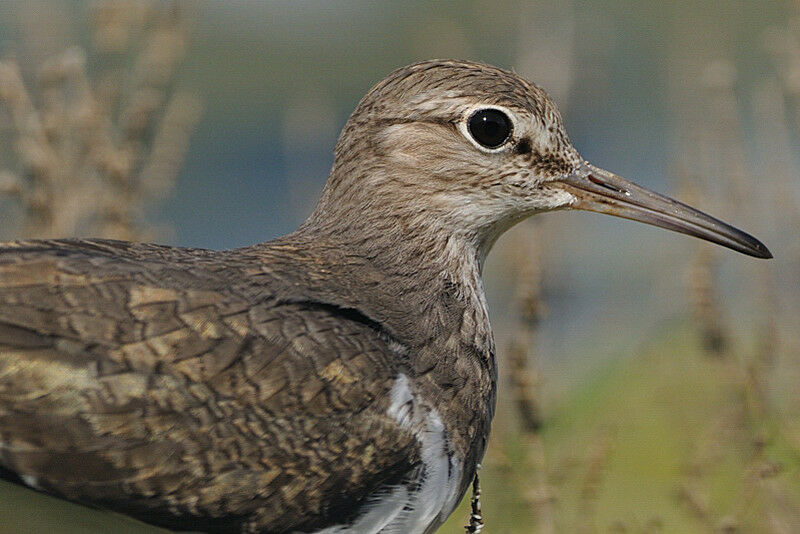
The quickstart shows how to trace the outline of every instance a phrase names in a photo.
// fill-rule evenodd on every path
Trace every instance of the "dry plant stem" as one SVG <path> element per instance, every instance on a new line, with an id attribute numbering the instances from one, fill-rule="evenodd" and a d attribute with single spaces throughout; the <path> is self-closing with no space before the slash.
<path id="1" fill-rule="evenodd" d="M 29 237 L 61 237 L 79 235 L 137 240 L 152 239 L 155 231 L 144 222 L 146 205 L 171 191 L 186 152 L 188 140 L 199 117 L 199 103 L 196 97 L 171 90 L 176 69 L 186 50 L 187 26 L 176 5 L 138 2 L 97 2 L 94 6 L 93 31 L 99 70 L 90 77 L 82 49 L 71 47 L 42 63 L 36 83 L 24 83 L 17 60 L 8 58 L 0 62 L 0 100 L 13 121 L 17 157 L 2 174 L 0 192 L 15 197 L 23 209 L 22 234 Z"/>
<path id="2" fill-rule="evenodd" d="M 720 358 L 725 356 L 730 342 L 724 323 L 718 301 L 717 277 L 718 273 L 717 266 L 718 262 L 716 252 L 703 243 L 696 245 L 696 251 L 689 263 L 687 274 L 688 297 L 691 313 L 697 326 L 703 349 L 707 355 Z M 690 185 L 692 181 L 685 171 L 681 171 L 678 176 L 679 188 L 687 202 L 702 203 L 704 197 L 696 186 Z"/>
<path id="3" fill-rule="evenodd" d="M 758 296 L 764 318 L 755 353 L 746 358 L 736 358 L 728 330 L 724 328 L 717 289 L 719 285 L 715 257 L 707 247 L 699 248 L 690 272 L 690 294 L 693 314 L 699 324 L 704 348 L 707 354 L 722 357 L 718 365 L 721 380 L 732 385 L 738 392 L 739 401 L 732 412 L 720 418 L 719 427 L 729 429 L 713 433 L 705 447 L 698 447 L 694 454 L 693 466 L 679 491 L 681 500 L 696 518 L 710 531 L 730 531 L 751 520 L 763 532 L 791 532 L 799 526 L 797 507 L 781 504 L 793 502 L 782 483 L 772 476 L 780 469 L 769 461 L 766 450 L 775 435 L 764 422 L 773 417 L 767 399 L 768 375 L 773 365 L 778 343 L 774 311 L 780 307 L 774 293 L 774 269 L 755 276 L 764 282 Z M 692 182 L 694 195 L 714 196 L 713 184 L 732 182 L 734 186 L 729 203 L 744 210 L 757 205 L 758 192 L 752 189 L 756 179 L 748 175 L 742 156 L 746 152 L 737 109 L 738 104 L 733 83 L 737 79 L 730 62 L 717 61 L 705 69 L 713 74 L 706 78 L 706 105 L 720 120 L 703 122 L 702 135 L 693 141 L 702 160 L 717 152 L 724 157 L 719 161 L 710 161 L 705 167 L 706 181 L 681 176 L 684 187 Z M 715 517 L 711 508 L 706 474 L 717 462 L 708 451 L 725 449 L 732 440 L 744 441 L 741 450 L 750 451 L 744 476 L 745 484 L 735 516 Z M 753 503 L 760 503 L 763 512 L 756 517 L 747 514 L 747 510 L 753 510 Z M 739 215 L 747 218 L 750 214 L 746 212 Z"/>
<path id="4" fill-rule="evenodd" d="M 717 286 L 716 280 L 717 274 L 716 260 L 714 254 L 709 247 L 702 246 L 698 248 L 689 270 L 689 284 L 690 300 L 694 317 L 698 323 L 703 348 L 708 355 L 720 358 L 725 357 L 730 342 L 724 327 L 720 309 L 718 305 Z"/>
<path id="5" fill-rule="evenodd" d="M 603 480 L 605 476 L 606 468 L 610 456 L 612 440 L 608 429 L 603 429 L 589 448 L 585 474 L 582 482 L 580 499 L 579 520 L 579 532 L 588 533 L 597 531 L 596 518 L 596 503 Z"/>
<path id="6" fill-rule="evenodd" d="M 780 469 L 771 462 L 766 454 L 767 448 L 775 438 L 775 432 L 766 421 L 772 418 L 767 400 L 768 375 L 775 362 L 774 313 L 778 305 L 770 277 L 775 273 L 770 269 L 762 279 L 761 290 L 757 298 L 762 309 L 762 330 L 756 351 L 747 357 L 737 359 L 738 364 L 732 363 L 736 367 L 728 372 L 736 377 L 743 405 L 740 412 L 742 419 L 740 425 L 744 428 L 751 454 L 748 460 L 746 481 L 743 502 L 760 501 L 764 509 L 757 521 L 760 528 L 767 532 L 782 532 L 779 526 L 794 523 L 794 531 L 799 528 L 797 507 L 790 513 L 778 503 L 791 501 L 786 490 L 773 476 Z M 734 85 L 730 83 L 721 87 L 712 97 L 720 101 L 719 106 L 732 118 L 729 122 L 733 127 L 720 132 L 719 137 L 725 142 L 725 153 L 742 154 L 746 153 L 742 127 L 737 115 Z M 744 211 L 743 216 L 752 218 L 753 202 L 741 202 L 742 198 L 752 198 L 758 193 L 751 188 L 758 180 L 748 175 L 746 170 L 730 173 L 735 178 L 739 178 L 738 196 L 732 199 L 732 204 Z M 776 106 L 782 108 L 782 98 L 778 91 L 764 94 L 766 86 L 762 90 L 762 94 Z M 781 124 L 775 125 L 777 130 L 785 130 L 785 115 L 779 112 Z M 791 174 L 773 169 L 772 175 Z M 760 278 L 757 272 L 754 278 Z"/>
<path id="7" fill-rule="evenodd" d="M 541 253 L 533 243 L 538 243 L 538 229 L 534 222 L 525 222 L 523 242 L 519 245 L 516 258 L 517 276 L 516 300 L 515 305 L 517 320 L 516 330 L 508 353 L 512 394 L 516 405 L 527 456 L 526 463 L 533 468 L 534 485 L 526 495 L 534 511 L 535 523 L 535 531 L 541 533 L 555 533 L 553 506 L 553 490 L 549 483 L 545 451 L 539 430 L 542 424 L 539 391 L 539 379 L 529 360 L 529 353 L 535 347 L 537 330 L 543 309 L 541 298 L 541 268 L 537 256 Z"/>
<path id="8" fill-rule="evenodd" d="M 703 524 L 709 532 L 713 532 L 714 528 L 714 523 L 711 517 L 707 495 L 704 489 L 700 487 L 699 481 L 691 480 L 681 484 L 678 490 L 678 496 L 680 500 L 693 516 Z"/>
<path id="9" fill-rule="evenodd" d="M 536 395 L 537 389 L 541 383 L 537 374 L 528 363 L 528 350 L 518 339 L 509 348 L 508 354 L 509 358 L 510 376 L 512 384 L 512 392 L 520 421 L 521 429 L 525 434 L 533 435 L 538 433 L 543 423 L 540 405 Z"/>
<path id="10" fill-rule="evenodd" d="M 711 190 L 720 174 L 741 172 L 744 168 L 734 162 L 737 158 L 729 153 L 733 148 L 734 135 L 722 131 L 735 128 L 739 123 L 734 122 L 736 101 L 730 85 L 735 78 L 731 63 L 717 60 L 719 44 L 710 44 L 708 39 L 696 38 L 692 28 L 685 28 L 682 17 L 675 21 L 676 42 L 681 44 L 670 56 L 673 60 L 671 79 L 675 81 L 690 79 L 698 81 L 686 88 L 681 82 L 673 84 L 673 97 L 676 103 L 680 161 L 676 162 L 678 187 L 689 202 L 721 197 Z M 715 254 L 706 247 L 698 246 L 688 266 L 688 294 L 689 306 L 700 335 L 702 351 L 707 355 L 714 356 L 723 375 L 722 382 L 729 383 L 733 378 L 729 373 L 739 365 L 727 357 L 730 345 L 718 303 L 718 277 Z M 692 452 L 683 481 L 678 484 L 677 495 L 681 503 L 706 531 L 714 533 L 721 522 L 711 505 L 708 474 L 717 464 L 717 455 L 726 439 L 731 440 L 726 431 L 741 425 L 739 410 L 736 406 L 731 412 L 721 414 Z M 686 44 L 682 38 L 683 34 L 691 34 L 690 41 L 699 51 L 695 54 L 686 54 Z M 732 524 L 736 519 L 726 518 L 726 523 Z"/>
<path id="11" fill-rule="evenodd" d="M 695 519 L 709 532 L 715 532 L 722 519 L 716 516 L 710 505 L 708 474 L 716 467 L 720 460 L 720 455 L 723 450 L 722 444 L 732 440 L 731 431 L 735 432 L 740 420 L 739 407 L 733 406 L 728 410 L 721 413 L 700 438 L 695 445 L 685 470 L 685 479 L 678 485 L 677 496 L 680 502 Z M 733 369 L 735 365 L 726 360 L 719 360 L 719 364 L 725 366 L 728 370 Z M 728 517 L 724 520 L 728 525 L 736 523 L 735 518 Z"/>
<path id="12" fill-rule="evenodd" d="M 769 79 L 764 81 L 757 94 L 754 111 L 758 125 L 757 136 L 761 138 L 770 175 L 777 182 L 768 201 L 775 206 L 773 224 L 778 228 L 800 228 L 800 196 L 796 187 L 797 166 L 787 154 L 791 154 L 793 143 L 787 118 L 790 114 L 785 105 L 787 101 L 796 103 L 797 116 L 800 117 L 800 59 L 792 54 L 800 50 L 800 18 L 798 18 L 796 32 L 790 35 L 783 27 L 779 33 L 785 38 L 772 45 L 774 49 L 779 43 L 785 47 L 772 52 L 782 54 L 774 59 L 781 84 Z M 796 373 L 800 363 L 800 336 L 796 327 L 800 310 L 800 288 L 793 282 L 800 278 L 800 241 L 790 238 L 788 243 L 783 243 L 781 255 L 787 268 L 782 272 L 774 268 L 760 267 L 755 274 L 759 281 L 759 306 L 762 317 L 753 366 L 761 366 L 761 374 L 788 371 Z M 800 440 L 791 439 L 791 423 L 785 414 L 778 414 L 775 418 L 796 452 L 800 453 Z M 796 75 L 792 77 L 786 75 L 780 76 L 785 63 Z M 766 158 L 774 154 L 783 154 L 783 157 Z"/>
<path id="13" fill-rule="evenodd" d="M 51 187 L 56 171 L 57 156 L 53 151 L 49 143 L 40 119 L 33 105 L 31 96 L 24 83 L 18 63 L 12 58 L 0 62 L 0 96 L 11 118 L 16 138 L 15 147 L 19 156 L 22 173 L 9 174 L 8 178 L 19 180 L 7 186 L 7 190 L 14 193 L 25 211 L 26 219 L 40 221 L 40 224 L 51 224 L 54 216 L 50 201 Z"/>
<path id="14" fill-rule="evenodd" d="M 515 265 L 517 285 L 514 305 L 516 324 L 508 352 L 511 388 L 526 454 L 524 464 L 532 467 L 534 480 L 531 488 L 528 480 L 523 485 L 530 487 L 525 492 L 534 516 L 533 531 L 542 534 L 556 533 L 554 502 L 554 490 L 549 479 L 548 462 L 540 430 L 543 423 L 541 403 L 541 381 L 535 354 L 538 339 L 539 323 L 544 311 L 542 295 L 542 264 L 540 258 L 546 257 L 542 245 L 541 226 L 528 220 L 519 231 L 522 241 L 518 244 Z M 516 62 L 521 70 L 538 80 L 556 97 L 564 111 L 576 73 L 577 56 L 576 51 L 578 20 L 574 7 L 569 3 L 556 0 L 546 0 L 520 5 L 518 50 Z M 559 30 L 553 33 L 553 25 Z M 557 228 L 550 228 L 552 234 Z"/>
<path id="15" fill-rule="evenodd" d="M 715 47 L 705 60 L 681 57 L 679 69 L 698 74 L 698 86 L 691 94 L 690 101 L 681 106 L 680 135 L 683 139 L 681 156 L 690 158 L 691 163 L 684 167 L 679 177 L 679 186 L 697 200 L 716 200 L 722 209 L 747 203 L 741 201 L 745 196 L 744 192 L 748 184 L 746 163 L 743 156 L 741 127 L 737 112 L 737 99 L 735 91 L 736 72 L 732 62 L 715 57 L 717 51 Z M 731 342 L 719 303 L 718 277 L 716 253 L 704 246 L 698 246 L 689 271 L 690 307 L 699 327 L 703 348 L 708 355 L 722 357 L 728 352 Z M 692 168 L 692 174 L 686 171 L 687 167 Z M 723 182 L 727 188 L 719 190 Z"/>
<path id="16" fill-rule="evenodd" d="M 745 500 L 761 500 L 764 508 L 761 526 L 766 532 L 781 533 L 797 532 L 800 528 L 800 507 L 783 480 L 774 476 L 782 471 L 781 465 L 773 462 L 767 453 L 767 446 L 786 430 L 783 418 L 772 410 L 769 401 L 770 377 L 774 375 L 781 345 L 778 322 L 781 315 L 786 313 L 778 294 L 778 283 L 776 269 L 759 266 L 754 273 L 759 289 L 757 303 L 761 317 L 756 339 L 754 353 L 744 365 L 742 382 L 745 404 L 745 421 L 750 432 L 752 455 L 748 466 Z M 786 112 L 782 95 L 777 82 L 767 80 L 760 87 L 756 106 L 760 127 L 757 132 L 763 146 L 782 146 L 788 153 L 790 144 Z M 796 204 L 790 183 L 794 178 L 793 166 L 784 158 L 776 158 L 771 161 L 769 172 L 778 182 L 778 189 L 784 192 L 783 198 L 774 198 L 775 205 L 785 209 L 777 211 L 776 225 L 781 225 L 782 213 L 796 213 Z M 774 428 L 771 424 L 772 420 L 778 423 Z M 795 205 L 786 212 L 785 207 Z"/>
<path id="17" fill-rule="evenodd" d="M 754 106 L 755 121 L 758 126 L 756 136 L 760 138 L 769 175 L 775 183 L 771 188 L 773 195 L 767 200 L 775 207 L 773 224 L 778 228 L 800 228 L 800 194 L 796 186 L 798 167 L 796 158 L 791 157 L 795 145 L 790 127 L 800 128 L 800 3 L 796 3 L 795 16 L 766 33 L 764 46 L 771 53 L 777 82 L 773 79 L 764 80 L 756 95 Z M 767 287 L 761 308 L 766 316 L 762 323 L 756 361 L 770 360 L 773 373 L 788 372 L 795 376 L 800 368 L 800 335 L 796 327 L 800 310 L 800 287 L 796 282 L 800 277 L 800 241 L 793 237 L 781 245 L 784 271 L 763 268 L 757 274 Z M 793 420 L 784 413 L 776 417 L 785 440 L 794 448 L 796 453 L 800 453 L 800 433 L 792 429 Z M 790 387 L 795 381 L 784 378 L 784 387 Z M 800 516 L 799 507 L 795 506 L 795 519 Z M 795 527 L 800 530 L 800 520 L 796 520 Z M 796 392 L 791 394 L 796 400 Z"/>

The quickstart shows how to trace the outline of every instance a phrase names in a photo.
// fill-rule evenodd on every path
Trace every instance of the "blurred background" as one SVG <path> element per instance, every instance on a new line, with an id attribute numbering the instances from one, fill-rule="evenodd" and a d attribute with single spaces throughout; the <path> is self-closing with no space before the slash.
<path id="1" fill-rule="evenodd" d="M 241 0 L 188 2 L 31 0 L 0 3 L 0 238 L 89 235 L 222 249 L 268 240 L 294 229 L 310 212 L 326 178 L 338 132 L 364 92 L 391 70 L 416 60 L 448 57 L 477 60 L 512 69 L 543 87 L 559 104 L 574 145 L 591 163 L 692 204 L 758 236 L 777 257 L 766 263 L 661 230 L 594 214 L 565 212 L 534 216 L 500 240 L 486 266 L 486 279 L 502 374 L 498 412 L 482 473 L 486 533 L 623 532 L 800 532 L 800 36 L 800 3 L 786 0 L 675 1 L 591 0 L 396 2 L 343 1 L 251 2 Z M 71 505 L 13 485 L 0 485 L 0 532 L 154 532 L 158 530 L 117 516 Z M 465 501 L 441 532 L 462 532 L 469 516 Z"/>

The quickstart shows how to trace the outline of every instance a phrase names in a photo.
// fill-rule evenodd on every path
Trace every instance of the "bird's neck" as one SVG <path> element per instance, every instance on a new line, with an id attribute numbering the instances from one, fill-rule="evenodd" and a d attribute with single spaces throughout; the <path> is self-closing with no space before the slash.
<path id="1" fill-rule="evenodd" d="M 387 331 L 403 348 L 403 372 L 413 379 L 418 392 L 438 412 L 449 431 L 453 449 L 464 464 L 465 474 L 469 474 L 483 454 L 495 403 L 497 374 L 492 333 L 489 321 L 481 276 L 482 251 L 473 236 L 446 231 L 432 222 L 427 226 L 416 224 L 418 219 L 397 217 L 396 211 L 374 216 L 367 212 L 339 218 L 333 222 L 313 217 L 291 237 L 293 243 L 313 247 L 315 259 L 324 257 L 317 295 L 322 294 L 343 306 L 356 309 Z"/>
<path id="2" fill-rule="evenodd" d="M 340 206 L 332 206 L 324 197 L 314 213 L 297 232 L 305 238 L 332 247 L 349 256 L 366 260 L 358 268 L 346 269 L 351 280 L 368 285 L 375 279 L 381 280 L 380 298 L 376 301 L 382 306 L 397 307 L 396 314 L 412 318 L 416 325 L 403 325 L 402 330 L 420 331 L 420 324 L 439 332 L 457 328 L 472 342 L 488 352 L 493 348 L 481 273 L 485 256 L 492 243 L 481 239 L 473 232 L 452 230 L 441 218 L 412 206 L 363 206 L 349 209 L 347 214 L 341 212 Z M 464 313 L 471 316 L 465 320 Z"/>
<path id="3" fill-rule="evenodd" d="M 497 376 L 493 340 L 481 278 L 482 262 L 493 241 L 491 236 L 482 240 L 477 232 L 458 231 L 445 214 L 427 212 L 424 203 L 402 202 L 392 203 L 378 196 L 373 203 L 324 195 L 314 213 L 290 239 L 293 244 L 314 250 L 314 262 L 320 262 L 310 279 L 320 281 L 314 292 L 340 305 L 356 309 L 383 328 L 402 345 L 407 356 L 402 360 L 420 393 L 438 412 L 450 433 L 453 448 L 464 461 L 466 474 L 482 456 L 494 408 Z"/>

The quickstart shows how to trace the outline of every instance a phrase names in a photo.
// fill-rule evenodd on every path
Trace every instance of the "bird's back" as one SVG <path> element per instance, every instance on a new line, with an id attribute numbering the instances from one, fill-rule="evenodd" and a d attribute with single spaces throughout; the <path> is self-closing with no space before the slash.
<path id="1" fill-rule="evenodd" d="M 315 296 L 311 290 L 328 269 L 308 262 L 284 242 L 254 250 L 220 252 L 98 240 L 22 241 L 0 248 L 0 464 L 26 484 L 77 501 L 114 508 L 153 523 L 185 529 L 264 531 L 310 531 L 354 520 L 378 491 L 406 483 L 422 466 L 415 429 L 391 416 L 392 388 L 400 371 L 389 335 L 358 310 Z"/>

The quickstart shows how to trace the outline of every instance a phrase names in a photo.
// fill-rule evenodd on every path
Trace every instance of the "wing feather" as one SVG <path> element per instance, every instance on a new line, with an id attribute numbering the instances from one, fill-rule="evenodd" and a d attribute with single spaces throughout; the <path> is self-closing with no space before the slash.
<path id="1" fill-rule="evenodd" d="M 237 269 L 203 268 L 204 255 L 160 247 L 78 242 L 38 242 L 0 249 L 0 464 L 45 490 L 76 501 L 123 510 L 135 516 L 167 526 L 214 525 L 220 528 L 268 528 L 278 532 L 322 526 L 334 515 L 337 523 L 347 520 L 374 491 L 400 483 L 420 460 L 413 434 L 387 415 L 389 391 L 398 371 L 383 338 L 373 326 L 333 307 L 306 302 L 278 303 L 269 297 L 268 283 L 257 300 L 230 288 L 247 286 L 247 276 Z"/>

